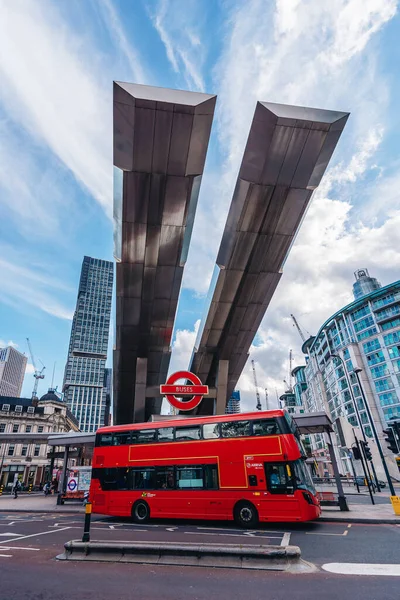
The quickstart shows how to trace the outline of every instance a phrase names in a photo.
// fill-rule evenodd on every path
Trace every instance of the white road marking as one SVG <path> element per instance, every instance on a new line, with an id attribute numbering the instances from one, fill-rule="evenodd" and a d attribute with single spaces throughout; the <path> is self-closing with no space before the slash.
<path id="1" fill-rule="evenodd" d="M 289 532 L 285 532 L 284 534 L 280 545 L 283 546 L 287 546 L 289 545 L 291 533 Z"/>
<path id="2" fill-rule="evenodd" d="M 21 541 L 21 540 L 39 536 L 44 535 L 50 534 L 55 532 L 70 529 L 70 527 L 63 527 L 65 528 L 54 529 L 50 531 L 40 532 L 41 533 L 36 533 L 25 536 L 15 538 L 11 540 L 8 540 L 0 541 L 0 544 L 4 544 L 8 542 L 17 541 Z"/>
<path id="3" fill-rule="evenodd" d="M 323 565 L 322 564 L 322 569 L 329 572 L 338 574 L 347 575 L 379 576 L 395 576 L 400 577 L 400 564 L 368 564 L 346 563 L 328 563 Z"/>
<path id="4" fill-rule="evenodd" d="M 166 528 L 166 531 L 173 532 L 179 528 L 177 527 L 169 527 L 171 528 Z"/>
<path id="5" fill-rule="evenodd" d="M 109 525 L 109 529 L 113 530 L 116 528 L 112 525 Z"/>
<path id="6" fill-rule="evenodd" d="M 20 534 L 9 532 L 3 532 L 5 533 L 0 533 L 0 537 L 8 537 L 21 536 L 24 534 Z"/>
<path id="7" fill-rule="evenodd" d="M 336 533 L 332 533 L 314 532 L 306 532 L 307 535 L 311 535 L 330 536 L 341 536 L 339 537 L 347 536 L 348 532 L 348 528 L 344 531 L 345 532 L 340 534 Z"/>
<path id="8" fill-rule="evenodd" d="M 185 531 L 184 533 L 190 535 L 212 535 L 226 537 L 230 536 L 231 537 L 244 537 L 243 534 L 238 533 L 238 534 L 229 533 L 225 534 L 219 533 L 195 532 L 189 532 Z M 281 539 L 281 536 L 258 536 L 253 538 L 256 540 L 261 539 Z"/>
<path id="9" fill-rule="evenodd" d="M 35 551 L 40 551 L 40 548 L 24 547 L 17 547 L 3 546 L 2 549 L 5 550 L 18 550 Z"/>
<path id="10" fill-rule="evenodd" d="M 14 555 L 0 554 L 0 557 L 11 557 Z"/>

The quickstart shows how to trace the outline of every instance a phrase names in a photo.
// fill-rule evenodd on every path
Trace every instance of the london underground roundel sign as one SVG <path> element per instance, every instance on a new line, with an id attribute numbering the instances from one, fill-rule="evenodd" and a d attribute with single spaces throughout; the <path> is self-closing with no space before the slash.
<path id="1" fill-rule="evenodd" d="M 166 384 L 160 385 L 160 393 L 165 396 L 170 404 L 181 411 L 188 411 L 193 409 L 199 405 L 204 395 L 209 394 L 208 386 L 202 384 L 200 379 L 194 374 L 188 371 L 178 371 L 168 377 Z M 189 400 L 186 401 L 179 398 L 183 396 L 192 396 Z M 180 380 L 184 380 L 189 382 L 189 384 L 176 384 Z"/>

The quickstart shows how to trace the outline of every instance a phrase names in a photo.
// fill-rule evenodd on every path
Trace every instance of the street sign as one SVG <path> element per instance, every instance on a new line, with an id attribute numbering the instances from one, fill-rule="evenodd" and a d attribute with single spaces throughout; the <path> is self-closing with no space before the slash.
<path id="1" fill-rule="evenodd" d="M 197 407 L 202 400 L 204 395 L 208 395 L 209 391 L 208 386 L 202 384 L 200 379 L 194 374 L 188 371 L 178 371 L 168 377 L 166 384 L 160 385 L 160 393 L 165 396 L 170 404 L 181 411 L 188 411 Z M 181 396 L 191 396 L 190 400 L 180 400 Z M 185 380 L 185 382 L 189 382 L 189 384 L 176 384 L 180 380 Z"/>
<path id="2" fill-rule="evenodd" d="M 69 478 L 67 486 L 68 490 L 68 491 L 73 492 L 76 490 L 78 483 L 77 485 L 77 480 L 73 477 L 71 478 Z"/>

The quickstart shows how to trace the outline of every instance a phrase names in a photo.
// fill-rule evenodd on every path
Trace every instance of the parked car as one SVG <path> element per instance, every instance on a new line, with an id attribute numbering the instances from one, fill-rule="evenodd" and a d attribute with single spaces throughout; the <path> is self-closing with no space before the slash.
<path id="1" fill-rule="evenodd" d="M 357 476 L 354 483 L 356 486 L 356 482 L 359 486 L 367 486 L 366 479 L 364 476 Z M 386 487 L 386 483 L 384 481 L 378 480 L 379 481 L 379 485 L 381 488 L 385 488 Z M 370 481 L 371 485 L 374 487 L 376 487 L 374 481 Z"/>

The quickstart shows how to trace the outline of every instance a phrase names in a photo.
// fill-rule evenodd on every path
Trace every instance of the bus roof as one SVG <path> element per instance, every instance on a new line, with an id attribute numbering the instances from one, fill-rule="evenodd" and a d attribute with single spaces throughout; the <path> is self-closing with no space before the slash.
<path id="1" fill-rule="evenodd" d="M 275 409 L 277 410 L 261 411 L 246 413 L 216 415 L 204 416 L 197 416 L 176 419 L 172 418 L 168 420 L 128 424 L 103 427 L 99 428 L 95 433 L 101 433 L 118 431 L 142 429 L 150 428 L 151 429 L 178 426 L 193 425 L 208 423 L 235 421 L 239 421 L 248 419 L 265 418 L 274 418 L 284 416 L 285 411 L 281 409 Z"/>

